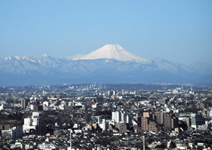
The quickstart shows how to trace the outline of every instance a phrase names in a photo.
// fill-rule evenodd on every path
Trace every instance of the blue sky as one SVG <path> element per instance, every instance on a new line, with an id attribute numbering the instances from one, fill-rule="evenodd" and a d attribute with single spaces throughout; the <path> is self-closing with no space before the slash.
<path id="1" fill-rule="evenodd" d="M 34 1 L 24 0 L 0 0 L 0 47 L 1 57 L 12 55 L 39 56 L 43 54 L 48 54 L 55 57 L 65 57 L 80 54 L 86 54 L 103 46 L 110 43 L 119 44 L 130 52 L 147 59 L 162 58 L 175 62 L 187 64 L 200 61 L 212 63 L 212 0 L 165 0 L 135 0 L 131 1 L 127 0 L 52 0 L 38 0 Z"/>

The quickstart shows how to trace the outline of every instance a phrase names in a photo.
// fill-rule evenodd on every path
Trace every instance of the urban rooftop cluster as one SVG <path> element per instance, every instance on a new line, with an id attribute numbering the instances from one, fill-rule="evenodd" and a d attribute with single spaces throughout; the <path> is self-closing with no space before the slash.
<path id="1" fill-rule="evenodd" d="M 174 149 L 176 148 L 181 150 L 198 149 L 210 150 L 212 146 L 212 87 L 194 87 L 191 85 L 178 86 L 180 85 L 140 85 L 134 84 L 124 85 L 83 84 L 82 85 L 40 86 L 14 87 L 0 87 L 0 149 L 31 149 L 52 150 L 57 149 L 64 150 L 68 149 L 79 150 L 84 149 L 99 150 L 103 149 L 107 150 L 114 149 L 133 150 L 156 149 Z"/>

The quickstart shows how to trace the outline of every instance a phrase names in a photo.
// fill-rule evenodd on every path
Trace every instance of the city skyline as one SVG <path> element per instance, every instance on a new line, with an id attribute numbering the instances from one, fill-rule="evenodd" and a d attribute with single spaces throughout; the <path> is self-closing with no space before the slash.
<path id="1" fill-rule="evenodd" d="M 56 57 L 61 57 L 74 56 L 78 54 L 87 54 L 97 49 L 106 44 L 119 44 L 129 51 L 143 58 L 151 60 L 158 57 L 166 59 L 175 62 L 179 62 L 184 64 L 188 64 L 201 61 L 202 62 L 212 63 L 211 59 L 212 51 L 212 28 L 211 10 L 212 2 L 210 1 L 144 1 L 135 1 L 133 2 L 123 1 L 65 1 L 61 2 L 57 1 L 12 1 L 0 1 L 1 20 L 0 29 L 0 41 L 1 58 L 12 55 L 17 56 L 38 56 L 45 54 Z"/>

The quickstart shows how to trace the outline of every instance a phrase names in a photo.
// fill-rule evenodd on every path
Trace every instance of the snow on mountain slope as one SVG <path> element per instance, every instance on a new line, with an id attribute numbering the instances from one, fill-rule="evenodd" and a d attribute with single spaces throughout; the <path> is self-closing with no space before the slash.
<path id="1" fill-rule="evenodd" d="M 115 44 L 108 44 L 94 51 L 87 55 L 81 56 L 76 56 L 72 59 L 75 60 L 86 60 L 103 59 L 113 59 L 126 62 L 127 61 L 133 61 L 143 63 L 148 63 L 149 61 L 147 60 L 137 56 L 129 52 L 120 46 L 121 45 Z"/>
<path id="2" fill-rule="evenodd" d="M 69 82 L 76 83 L 87 83 L 91 82 L 110 83 L 127 83 L 125 82 L 134 83 L 195 83 L 212 84 L 212 74 L 208 66 L 205 70 L 205 65 L 198 65 L 201 66 L 197 68 L 197 65 L 192 68 L 179 64 L 175 63 L 162 59 L 156 59 L 152 61 L 143 60 L 142 58 L 133 55 L 122 48 L 118 45 L 107 45 L 107 46 L 95 51 L 88 55 L 84 56 L 79 56 L 82 58 L 77 61 L 70 59 L 61 58 L 57 58 L 46 55 L 32 57 L 24 56 L 11 56 L 3 58 L 0 58 L 0 85 L 18 85 L 49 84 L 60 84 Z M 204 68 L 205 72 L 202 71 Z M 109 52 L 106 51 L 109 49 Z M 202 68 L 201 70 L 197 69 Z M 94 55 L 90 54 L 94 53 Z"/>

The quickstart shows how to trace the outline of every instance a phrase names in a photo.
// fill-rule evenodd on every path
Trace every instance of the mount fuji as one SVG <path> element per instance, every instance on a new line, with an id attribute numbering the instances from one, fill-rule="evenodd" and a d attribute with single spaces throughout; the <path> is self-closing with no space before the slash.
<path id="1" fill-rule="evenodd" d="M 128 61 L 133 61 L 141 63 L 148 63 L 149 61 L 145 59 L 135 55 L 129 52 L 120 46 L 121 45 L 115 44 L 108 44 L 94 51 L 87 55 L 83 56 L 77 56 L 72 59 L 75 60 L 88 60 L 105 59 L 113 59 L 115 60 L 127 62 Z"/>
<path id="2" fill-rule="evenodd" d="M 157 83 L 172 83 L 183 84 L 187 83 L 192 84 L 205 84 L 209 85 L 212 84 L 212 65 L 207 65 L 203 63 L 200 63 L 189 66 L 171 62 L 163 59 L 148 60 L 135 55 L 129 52 L 117 44 L 108 44 L 86 55 L 82 55 L 66 58 L 55 58 L 45 54 L 45 55 L 33 57 L 23 56 L 9 56 L 4 58 L 0 58 L 0 85 L 32 85 L 61 84 L 68 83 L 66 84 L 79 83 L 90 83 L 94 82 L 101 83 L 144 83 L 148 84 Z"/>

